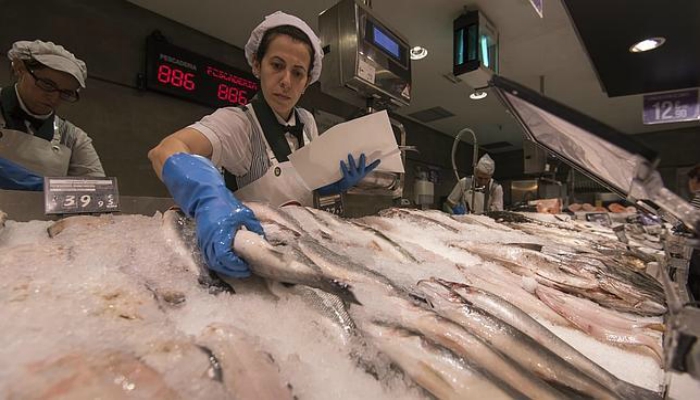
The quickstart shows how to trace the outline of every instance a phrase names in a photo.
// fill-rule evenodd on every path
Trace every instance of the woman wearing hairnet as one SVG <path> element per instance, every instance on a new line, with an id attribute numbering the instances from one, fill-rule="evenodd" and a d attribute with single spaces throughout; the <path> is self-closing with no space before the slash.
<path id="1" fill-rule="evenodd" d="M 37 41 L 17 41 L 8 52 L 13 74 L 18 80 L 13 86 L 0 88 L 0 189 L 29 190 L 43 190 L 43 176 L 86 176 L 103 177 L 104 171 L 91 140 L 85 132 L 70 122 L 56 115 L 57 108 L 64 102 L 74 103 L 79 100 L 79 89 L 84 88 L 87 75 L 86 65 L 61 46 L 37 40 Z"/>
<path id="2" fill-rule="evenodd" d="M 478 160 L 474 174 L 476 181 L 476 190 L 474 196 L 474 205 L 471 204 L 472 198 L 472 177 L 467 177 L 463 178 L 457 183 L 448 197 L 447 202 L 453 214 L 465 214 L 468 208 L 472 213 L 482 213 L 488 211 L 498 211 L 503 210 L 503 190 L 500 184 L 493 180 L 492 177 L 495 171 L 495 162 L 487 153 Z"/>
<path id="3" fill-rule="evenodd" d="M 198 243 L 210 269 L 231 277 L 247 277 L 250 273 L 247 264 L 233 253 L 232 244 L 236 231 L 242 227 L 262 235 L 262 227 L 251 211 L 241 201 L 265 201 L 276 207 L 288 204 L 312 205 L 312 192 L 305 186 L 287 158 L 289 154 L 319 136 L 313 114 L 296 106 L 299 99 L 309 85 L 318 80 L 321 73 L 323 52 L 320 40 L 308 25 L 297 17 L 279 11 L 267 16 L 253 31 L 245 47 L 245 54 L 255 76 L 260 79 L 261 90 L 247 106 L 222 108 L 192 125 L 168 136 L 148 154 L 154 169 L 182 209 L 196 220 Z M 365 158 L 362 154 L 357 162 L 349 155 L 347 164 L 339 162 L 344 176 L 341 180 L 322 189 L 326 193 L 345 191 L 354 185 L 378 165 L 378 161 L 365 167 Z M 223 167 L 227 177 L 226 182 L 216 167 Z"/>

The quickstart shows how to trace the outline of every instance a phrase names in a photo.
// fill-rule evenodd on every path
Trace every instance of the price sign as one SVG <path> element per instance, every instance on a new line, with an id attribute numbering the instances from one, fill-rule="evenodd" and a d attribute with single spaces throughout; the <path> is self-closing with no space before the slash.
<path id="1" fill-rule="evenodd" d="M 216 108 L 230 106 L 243 105 L 247 104 L 259 89 L 259 82 L 251 73 L 240 70 L 150 36 L 147 40 L 146 69 L 146 88 Z"/>
<path id="2" fill-rule="evenodd" d="M 603 226 L 607 226 L 607 227 L 611 226 L 612 222 L 611 218 L 609 214 L 604 212 L 600 212 L 602 213 L 587 213 L 585 216 L 587 221 L 594 222 L 598 223 Z"/>
<path id="3" fill-rule="evenodd" d="M 114 212 L 119 210 L 119 198 L 117 182 L 116 178 L 90 178 L 68 177 L 45 177 L 44 182 L 45 214 L 92 213 Z"/>
<path id="4" fill-rule="evenodd" d="M 643 114 L 643 124 L 654 124 L 671 123 L 687 121 L 693 121 L 700 120 L 700 104 L 698 101 L 698 93 L 697 89 L 691 89 L 682 91 L 651 95 L 644 95 L 643 100 L 644 107 Z"/>

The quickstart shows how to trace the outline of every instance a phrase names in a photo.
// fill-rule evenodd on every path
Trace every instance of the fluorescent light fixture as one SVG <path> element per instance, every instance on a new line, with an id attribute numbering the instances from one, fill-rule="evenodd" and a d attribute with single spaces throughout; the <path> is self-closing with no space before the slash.
<path id="1" fill-rule="evenodd" d="M 490 61 L 489 63 L 488 42 L 488 37 L 484 35 L 482 35 L 480 39 L 481 50 L 482 58 L 483 65 L 488 68 L 489 68 Z"/>
<path id="2" fill-rule="evenodd" d="M 476 91 L 473 93 L 469 95 L 470 99 L 475 100 L 480 100 L 486 97 L 487 97 L 487 93 L 484 91 L 478 92 L 480 91 Z"/>
<path id="3" fill-rule="evenodd" d="M 664 44 L 666 40 L 664 37 L 652 37 L 654 38 L 649 38 L 641 41 L 630 46 L 629 51 L 633 53 L 646 52 L 657 48 Z"/>
<path id="4" fill-rule="evenodd" d="M 427 49 L 424 48 L 420 46 L 414 46 L 410 51 L 410 56 L 412 60 L 418 60 L 422 59 L 426 57 L 428 53 Z"/>

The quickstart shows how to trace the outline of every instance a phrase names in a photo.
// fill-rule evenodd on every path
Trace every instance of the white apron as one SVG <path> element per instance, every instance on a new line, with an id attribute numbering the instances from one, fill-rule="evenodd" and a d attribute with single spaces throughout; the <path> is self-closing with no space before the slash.
<path id="1" fill-rule="evenodd" d="M 480 190 L 476 190 L 474 194 L 474 204 L 472 204 L 472 190 L 470 189 L 464 192 L 465 200 L 469 206 L 469 210 L 472 210 L 472 213 L 479 214 L 484 213 L 485 209 L 485 193 Z"/>
<path id="2" fill-rule="evenodd" d="M 244 201 L 267 201 L 272 207 L 281 207 L 287 205 L 300 205 L 309 207 L 313 207 L 313 192 L 306 185 L 295 169 L 289 161 L 279 163 L 266 138 L 257 120 L 255 120 L 249 112 L 245 112 L 253 125 L 253 129 L 259 129 L 259 133 L 264 144 L 270 162 L 270 166 L 265 174 L 258 179 L 235 191 L 234 193 L 237 198 Z"/>
<path id="3" fill-rule="evenodd" d="M 72 152 L 71 149 L 61 143 L 62 133 L 58 125 L 58 118 L 54 118 L 54 134 L 51 141 L 46 140 L 21 131 L 10 129 L 0 128 L 0 156 L 24 167 L 41 176 L 66 176 L 68 172 Z M 5 124 L 4 118 L 0 115 L 0 126 Z"/>

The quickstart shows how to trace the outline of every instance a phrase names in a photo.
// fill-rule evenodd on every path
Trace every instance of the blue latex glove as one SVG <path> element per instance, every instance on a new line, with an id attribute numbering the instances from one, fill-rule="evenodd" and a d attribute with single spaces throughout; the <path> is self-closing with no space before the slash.
<path id="1" fill-rule="evenodd" d="M 250 270 L 247 264 L 232 251 L 232 244 L 237 230 L 244 226 L 250 231 L 264 235 L 262 227 L 251 210 L 242 204 L 226 187 L 222 176 L 209 160 L 203 157 L 184 153 L 176 153 L 168 158 L 164 164 L 162 172 L 163 181 L 179 206 L 191 217 L 195 217 L 198 244 L 210 269 L 231 277 L 242 278 L 250 276 Z"/>
<path id="2" fill-rule="evenodd" d="M 369 165 L 366 166 L 366 158 L 364 153 L 362 153 L 359 158 L 359 165 L 357 165 L 352 154 L 348 154 L 348 165 L 345 164 L 344 160 L 340 160 L 340 166 L 343 177 L 338 181 L 318 189 L 319 193 L 323 195 L 335 194 L 346 191 L 353 187 L 380 164 L 380 159 L 376 160 Z"/>
<path id="3" fill-rule="evenodd" d="M 466 210 L 464 205 L 460 203 L 461 204 L 458 204 L 454 207 L 452 209 L 453 214 L 458 215 L 462 215 L 466 214 Z"/>
<path id="4" fill-rule="evenodd" d="M 43 177 L 38 175 L 18 164 L 4 158 L 0 157 L 0 189 L 14 190 L 43 191 Z"/>

